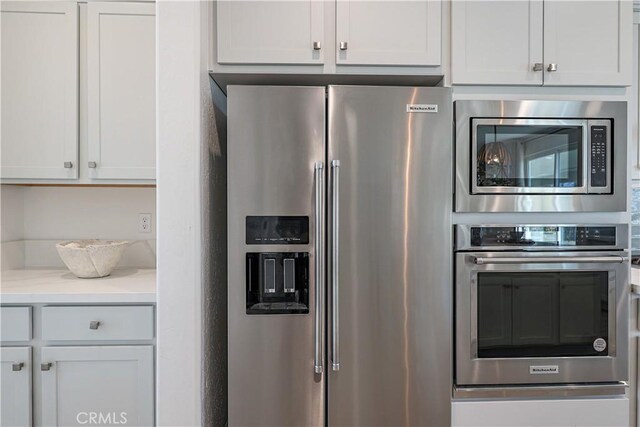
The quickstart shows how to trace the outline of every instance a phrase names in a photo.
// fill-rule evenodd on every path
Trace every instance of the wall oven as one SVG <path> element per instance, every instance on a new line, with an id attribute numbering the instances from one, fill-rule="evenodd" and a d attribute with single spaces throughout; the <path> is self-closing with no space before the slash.
<path id="1" fill-rule="evenodd" d="M 456 182 L 456 211 L 461 212 L 626 211 L 626 102 L 559 101 L 457 101 L 455 105 L 457 177 Z"/>
<path id="2" fill-rule="evenodd" d="M 624 225 L 565 225 L 485 226 L 457 225 L 456 230 L 456 389 L 460 395 L 479 387 L 547 386 L 586 387 L 595 385 L 623 385 L 628 378 L 629 258 L 628 250 L 628 227 Z"/>

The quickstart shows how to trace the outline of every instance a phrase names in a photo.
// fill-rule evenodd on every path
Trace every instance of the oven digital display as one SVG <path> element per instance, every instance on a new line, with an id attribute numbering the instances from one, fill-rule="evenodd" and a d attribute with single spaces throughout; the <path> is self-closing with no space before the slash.
<path id="1" fill-rule="evenodd" d="M 612 246 L 616 246 L 616 227 L 603 226 L 515 226 L 511 227 L 504 226 L 500 227 L 471 227 L 471 240 L 472 246 L 481 247 L 508 246 L 543 247 Z"/>

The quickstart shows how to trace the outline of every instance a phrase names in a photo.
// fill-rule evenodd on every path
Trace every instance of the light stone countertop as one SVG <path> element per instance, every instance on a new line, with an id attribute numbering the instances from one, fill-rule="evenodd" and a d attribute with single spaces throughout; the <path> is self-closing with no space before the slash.
<path id="1" fill-rule="evenodd" d="M 123 268 L 114 270 L 111 275 L 103 278 L 85 279 L 79 279 L 66 269 L 40 268 L 9 270 L 0 272 L 0 304 L 28 304 L 67 303 L 72 304 L 81 303 L 156 303 L 156 269 Z"/>

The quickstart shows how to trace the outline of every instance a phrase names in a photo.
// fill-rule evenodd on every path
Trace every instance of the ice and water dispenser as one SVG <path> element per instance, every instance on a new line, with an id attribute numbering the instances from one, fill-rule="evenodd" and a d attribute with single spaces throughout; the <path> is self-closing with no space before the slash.
<path id="1" fill-rule="evenodd" d="M 273 252 L 246 252 L 246 314 L 307 314 L 309 310 L 309 252 Z M 309 218 L 305 216 L 246 216 L 246 245 L 307 245 L 309 241 Z"/>

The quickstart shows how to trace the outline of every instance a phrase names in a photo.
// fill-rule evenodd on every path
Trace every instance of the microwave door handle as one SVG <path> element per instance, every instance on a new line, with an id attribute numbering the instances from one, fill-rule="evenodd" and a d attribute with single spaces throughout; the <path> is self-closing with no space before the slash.
<path id="1" fill-rule="evenodd" d="M 324 250 L 323 243 L 324 237 L 323 228 L 324 196 L 323 191 L 324 185 L 323 162 L 316 162 L 314 166 L 315 182 L 315 265 L 315 305 L 314 344 L 314 372 L 321 375 L 323 371 L 323 326 L 324 298 L 323 275 L 324 267 L 323 263 L 324 255 Z"/>
<path id="2" fill-rule="evenodd" d="M 626 262 L 628 258 L 620 256 L 579 256 L 575 257 L 473 257 L 474 264 L 479 265 L 504 264 L 551 264 L 574 263 L 613 263 L 618 264 Z"/>

